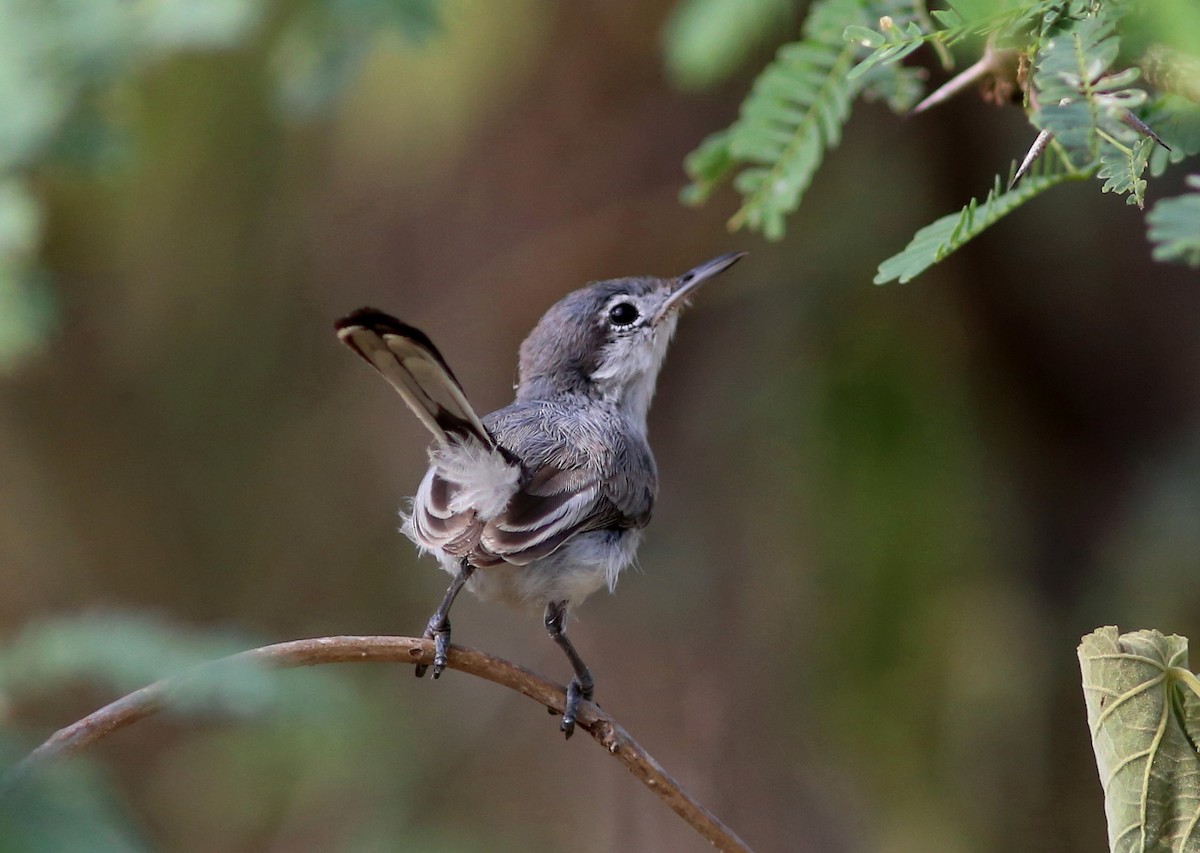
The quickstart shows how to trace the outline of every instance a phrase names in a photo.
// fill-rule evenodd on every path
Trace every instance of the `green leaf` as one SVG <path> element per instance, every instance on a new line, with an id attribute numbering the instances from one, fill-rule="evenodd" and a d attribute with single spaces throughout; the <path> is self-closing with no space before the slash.
<path id="1" fill-rule="evenodd" d="M 1147 166 L 1151 152 L 1156 144 L 1153 139 L 1146 137 L 1141 139 L 1130 148 L 1121 145 L 1109 144 L 1104 147 L 1097 176 L 1105 181 L 1101 192 L 1114 192 L 1118 194 L 1127 194 L 1127 203 L 1143 208 L 1147 182 L 1142 176 Z"/>
<path id="2" fill-rule="evenodd" d="M 962 16 L 951 8 L 946 10 L 932 10 L 930 14 L 933 19 L 945 29 L 957 28 L 963 26 L 964 20 Z"/>
<path id="3" fill-rule="evenodd" d="M 797 208 L 826 150 L 838 143 L 854 97 L 861 91 L 862 83 L 846 77 L 862 48 L 842 38 L 847 25 L 870 20 L 860 0 L 820 0 L 812 6 L 804 28 L 804 40 L 782 46 L 773 62 L 759 76 L 741 108 L 738 120 L 721 134 L 711 137 L 684 162 L 693 185 L 683 191 L 683 198 L 695 202 L 708 197 L 717 181 L 733 175 L 734 188 L 743 196 L 742 205 L 729 221 L 730 228 L 750 227 L 773 241 L 783 236 L 785 217 Z"/>
<path id="4" fill-rule="evenodd" d="M 884 35 L 872 29 L 857 25 L 846 26 L 843 36 L 846 41 L 857 42 L 862 46 L 873 50 L 886 44 L 887 40 Z"/>
<path id="5" fill-rule="evenodd" d="M 1161 200 L 1147 213 L 1148 237 L 1155 245 L 1152 255 L 1155 260 L 1182 262 L 1194 267 L 1200 266 L 1200 175 L 1191 175 L 1186 182 L 1194 190 L 1183 195 Z"/>
<path id="6" fill-rule="evenodd" d="M 770 35 L 785 25 L 796 4 L 793 0 L 685 0 L 675 8 L 665 25 L 662 36 L 666 69 L 671 80 L 681 88 L 698 89 L 714 85 L 732 74 L 742 63 Z"/>
<path id="7" fill-rule="evenodd" d="M 999 176 L 995 178 L 994 186 L 981 206 L 974 198 L 961 212 L 948 215 L 919 230 L 904 250 L 880 264 L 874 283 L 883 284 L 894 280 L 905 283 L 943 259 L 1016 208 L 1053 186 L 1068 180 L 1086 177 L 1087 173 L 1056 170 L 1050 165 L 1039 165 L 1012 190 L 1002 193 Z"/>
<path id="8" fill-rule="evenodd" d="M 703 203 L 736 166 L 730 151 L 729 130 L 723 130 L 709 136 L 700 145 L 685 158 L 684 168 L 693 181 L 680 193 L 684 203 L 695 206 Z"/>
<path id="9" fill-rule="evenodd" d="M 937 24 L 934 29 L 926 29 L 915 21 L 910 21 L 904 26 L 891 22 L 879 31 L 858 27 L 849 27 L 844 37 L 871 48 L 873 52 L 862 60 L 851 73 L 851 77 L 857 77 L 876 65 L 894 63 L 907 56 L 925 43 L 935 42 L 948 47 L 970 36 L 988 36 L 1002 47 L 1012 40 L 1025 41 L 1036 23 L 1050 13 L 1057 14 L 1062 0 L 1040 0 L 1022 3 L 1018 2 L 997 3 L 993 0 L 977 4 L 951 3 L 951 9 L 931 11 L 927 17 L 919 16 L 923 24 Z"/>
<path id="10" fill-rule="evenodd" d="M 873 49 L 873 53 L 864 58 L 850 71 L 849 78 L 855 79 L 877 65 L 897 62 L 910 54 L 935 36 L 925 33 L 917 23 L 911 21 L 906 28 L 891 27 L 881 34 L 862 27 L 847 27 L 844 36 L 847 41 L 852 41 Z M 863 30 L 874 35 L 874 40 L 862 37 L 854 38 L 851 34 L 851 30 L 856 31 Z"/>
<path id="11" fill-rule="evenodd" d="M 1154 631 L 1139 631 L 1118 636 L 1117 627 L 1103 627 L 1083 638 L 1078 649 L 1089 726 L 1105 801 L 1110 850 L 1116 853 L 1194 853 L 1200 852 L 1200 755 L 1196 752 L 1200 733 L 1200 683 L 1188 668 L 1187 639 Z"/>
<path id="12" fill-rule="evenodd" d="M 1036 61 L 1036 68 L 1033 79 L 1040 108 L 1033 113 L 1031 120 L 1038 129 L 1049 131 L 1075 161 L 1089 162 L 1096 157 L 1096 134 L 1099 118 L 1094 98 L 1094 80 L 1109 67 L 1120 46 L 1111 23 L 1097 17 L 1076 22 L 1044 43 Z"/>
<path id="13" fill-rule="evenodd" d="M 1115 140 L 1132 143 L 1137 138 L 1121 122 L 1122 116 L 1145 100 L 1146 93 L 1130 86 L 1140 77 L 1137 69 L 1128 69 L 1111 74 L 1106 73 L 1118 56 L 1119 44 L 1113 17 L 1098 16 L 1069 21 L 1065 29 L 1049 36 L 1041 45 L 1033 78 L 1039 106 L 1030 117 L 1036 127 L 1050 132 L 1076 165 L 1091 164 L 1101 156 L 1103 144 Z"/>

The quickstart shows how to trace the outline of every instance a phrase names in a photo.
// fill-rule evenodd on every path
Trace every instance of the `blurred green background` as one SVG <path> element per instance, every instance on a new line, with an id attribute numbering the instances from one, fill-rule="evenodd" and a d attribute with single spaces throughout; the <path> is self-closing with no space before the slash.
<path id="1" fill-rule="evenodd" d="M 13 755 L 140 681 L 72 677 L 72 643 L 38 647 L 37 631 L 83 618 L 121 661 L 180 644 L 193 652 L 323 634 L 418 633 L 446 583 L 397 531 L 396 512 L 423 474 L 427 434 L 393 393 L 334 339 L 332 319 L 366 303 L 399 314 L 435 339 L 481 412 L 509 402 L 519 342 L 554 299 L 589 280 L 633 274 L 673 275 L 730 248 L 752 254 L 702 293 L 680 327 L 650 420 L 663 490 L 635 572 L 579 612 L 571 634 L 598 678 L 597 700 L 754 849 L 765 851 L 1097 851 L 1107 836 L 1073 652 L 1079 636 L 1104 623 L 1200 636 L 1200 341 L 1197 273 L 1151 263 L 1139 213 L 1088 185 L 1071 185 L 1036 201 L 909 286 L 872 287 L 874 268 L 923 225 L 982 193 L 1031 140 L 1022 115 L 971 99 L 904 123 L 880 107 L 859 107 L 779 245 L 724 230 L 732 192 L 695 211 L 677 203 L 683 155 L 732 119 L 756 68 L 800 26 L 787 4 L 763 2 L 765 44 L 735 76 L 701 93 L 671 85 L 661 43 L 673 2 L 341 2 L 85 3 L 0 3 L 0 56 L 27 52 L 40 77 L 0 79 L 11 138 L 0 137 L 0 245 L 23 250 L 22 269 L 0 270 L 5 369 L 0 379 L 0 617 L 3 747 Z M 209 713 L 148 721 L 115 736 L 23 814 L 25 835 L 0 836 L 0 849 L 702 851 L 706 844 L 585 736 L 564 744 L 553 719 L 523 698 L 458 673 L 418 683 L 404 666 L 288 674 L 283 706 L 329 705 L 310 714 Z M 455 607 L 455 638 L 565 681 L 568 667 L 535 618 L 465 599 Z M 59 665 L 17 691 L 13 662 L 32 648 Z M 1151 197 L 1179 192 L 1180 171 L 1151 187 Z"/>

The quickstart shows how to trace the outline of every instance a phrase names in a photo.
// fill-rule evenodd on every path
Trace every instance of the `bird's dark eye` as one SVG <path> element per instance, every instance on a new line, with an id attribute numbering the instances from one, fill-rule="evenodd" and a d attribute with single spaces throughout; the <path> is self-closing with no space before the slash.
<path id="1" fill-rule="evenodd" d="M 620 302 L 610 308 L 608 315 L 609 321 L 615 326 L 628 326 L 635 322 L 639 317 L 638 309 L 632 303 L 626 302 Z"/>

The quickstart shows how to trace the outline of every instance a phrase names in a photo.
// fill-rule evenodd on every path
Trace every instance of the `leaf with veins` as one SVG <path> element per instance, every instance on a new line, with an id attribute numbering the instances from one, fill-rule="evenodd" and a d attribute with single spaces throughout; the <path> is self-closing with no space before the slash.
<path id="1" fill-rule="evenodd" d="M 1200 739 L 1200 683 L 1187 667 L 1187 639 L 1148 630 L 1119 635 L 1116 627 L 1108 626 L 1084 637 L 1078 649 L 1091 736 L 1104 793 L 1110 849 L 1114 853 L 1193 853 L 1200 851 L 1200 757 L 1196 746 Z"/>

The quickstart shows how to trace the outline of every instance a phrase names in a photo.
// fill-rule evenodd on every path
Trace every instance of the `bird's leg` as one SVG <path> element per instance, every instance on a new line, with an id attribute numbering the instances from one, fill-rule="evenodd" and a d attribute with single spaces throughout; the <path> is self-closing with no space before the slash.
<path id="1" fill-rule="evenodd" d="M 451 631 L 449 612 L 457 596 L 475 569 L 465 557 L 461 560 L 459 573 L 454 577 L 441 602 L 429 620 L 423 635 L 425 639 L 433 639 L 435 643 L 435 653 L 433 665 L 433 678 L 437 679 L 446 667 Z M 417 664 L 414 671 L 417 678 L 423 677 L 427 668 L 426 664 Z"/>
<path id="2" fill-rule="evenodd" d="M 567 602 L 550 602 L 546 607 L 544 619 L 546 628 L 550 636 L 562 649 L 568 658 L 574 670 L 574 674 L 567 688 L 564 712 L 560 728 L 568 739 L 573 735 L 580 699 L 592 700 L 594 683 L 591 673 L 564 632 L 567 615 Z"/>

